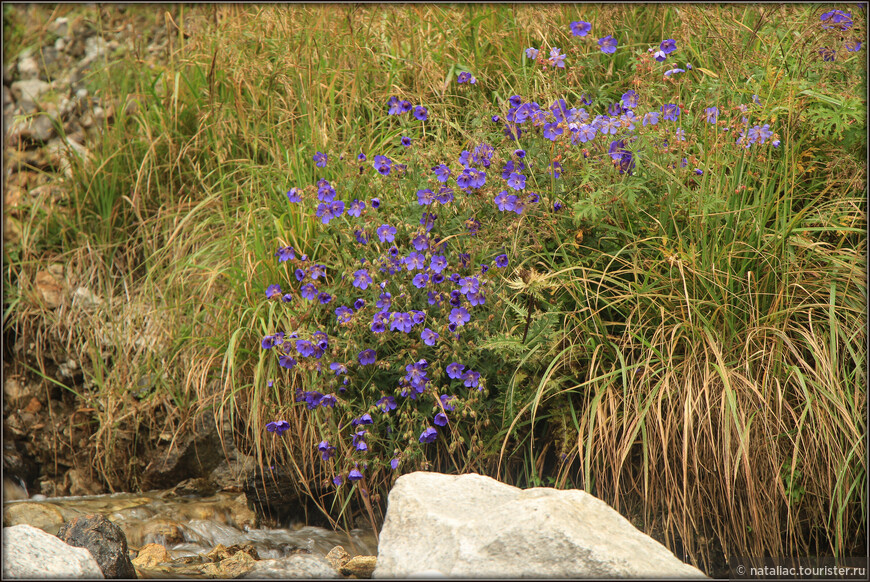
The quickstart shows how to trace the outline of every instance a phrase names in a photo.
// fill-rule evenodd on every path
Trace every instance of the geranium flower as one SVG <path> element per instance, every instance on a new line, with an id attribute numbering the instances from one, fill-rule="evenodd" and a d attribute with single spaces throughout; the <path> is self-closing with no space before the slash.
<path id="1" fill-rule="evenodd" d="M 408 257 L 404 259 L 404 263 L 406 267 L 409 271 L 416 270 L 420 270 L 425 268 L 425 257 L 423 254 L 416 252 L 411 252 Z"/>
<path id="2" fill-rule="evenodd" d="M 384 413 L 388 413 L 388 412 L 397 408 L 397 404 L 393 396 L 385 396 L 378 400 L 376 404 Z"/>
<path id="3" fill-rule="evenodd" d="M 416 288 L 421 289 L 425 288 L 427 286 L 429 279 L 429 275 L 422 273 L 413 276 L 412 283 Z"/>
<path id="4" fill-rule="evenodd" d="M 285 261 L 295 259 L 295 252 L 292 246 L 286 246 L 278 249 L 275 254 L 278 258 L 280 263 Z"/>
<path id="5" fill-rule="evenodd" d="M 385 224 L 377 228 L 376 232 L 381 242 L 392 242 L 395 240 L 396 228 L 386 224 Z"/>
<path id="6" fill-rule="evenodd" d="M 391 167 L 392 161 L 385 156 L 381 155 L 376 155 L 374 159 L 373 166 L 380 174 L 385 175 L 389 175 Z"/>
<path id="7" fill-rule="evenodd" d="M 341 306 L 335 310 L 335 314 L 337 318 L 337 322 L 340 324 L 349 322 L 354 312 L 349 308 L 345 306 Z"/>
<path id="8" fill-rule="evenodd" d="M 462 379 L 464 380 L 464 386 L 471 388 L 475 387 L 479 387 L 479 379 L 481 375 L 480 373 L 471 370 L 467 370 L 463 375 Z"/>
<path id="9" fill-rule="evenodd" d="M 581 21 L 570 22 L 570 28 L 573 36 L 585 37 L 591 30 L 591 24 L 587 22 Z"/>
<path id="10" fill-rule="evenodd" d="M 414 106 L 413 116 L 420 121 L 424 121 L 428 119 L 428 112 L 426 108 L 422 105 Z"/>
<path id="11" fill-rule="evenodd" d="M 452 202 L 454 198 L 452 189 L 447 187 L 443 187 L 439 189 L 438 195 L 436 199 L 440 204 L 444 205 Z"/>
<path id="12" fill-rule="evenodd" d="M 526 181 L 526 177 L 524 175 L 516 173 L 511 173 L 507 181 L 507 185 L 515 190 L 521 190 L 525 188 Z"/>
<path id="13" fill-rule="evenodd" d="M 832 10 L 821 15 L 820 18 L 821 22 L 825 24 L 821 27 L 824 29 L 829 29 L 833 28 L 844 31 L 852 27 L 853 23 L 851 16 L 851 14 L 838 10 Z"/>
<path id="14" fill-rule="evenodd" d="M 424 444 L 433 442 L 437 437 L 437 429 L 430 427 L 424 430 L 421 434 L 419 438 L 419 442 L 424 443 Z"/>
<path id="15" fill-rule="evenodd" d="M 447 266 L 447 261 L 445 257 L 441 255 L 433 255 L 430 261 L 430 269 L 436 273 L 441 273 Z"/>
<path id="16" fill-rule="evenodd" d="M 325 277 L 325 269 L 326 269 L 325 265 L 317 264 L 313 264 L 309 269 L 309 273 L 312 279 L 317 280 L 318 278 Z"/>
<path id="17" fill-rule="evenodd" d="M 267 299 L 279 299 L 282 294 L 281 288 L 279 284 L 272 284 L 267 287 L 265 293 Z"/>
<path id="18" fill-rule="evenodd" d="M 717 106 L 713 106 L 705 109 L 706 119 L 708 123 L 714 124 L 717 122 L 718 116 L 720 112 Z"/>
<path id="19" fill-rule="evenodd" d="M 671 53 L 677 49 L 676 42 L 674 39 L 663 40 L 660 44 L 660 50 L 666 54 L 666 55 Z"/>
<path id="20" fill-rule="evenodd" d="M 615 53 L 618 43 L 616 39 L 611 35 L 607 36 L 599 39 L 598 41 L 601 51 L 607 54 L 611 54 Z"/>
<path id="21" fill-rule="evenodd" d="M 367 269 L 361 269 L 354 272 L 354 279 L 352 285 L 363 290 L 367 289 L 368 285 L 372 283 L 372 279 Z"/>
<path id="22" fill-rule="evenodd" d="M 316 163 L 316 167 L 326 167 L 327 163 L 327 155 L 319 151 L 314 154 L 313 159 Z"/>
<path id="23" fill-rule="evenodd" d="M 626 109 L 634 109 L 638 104 L 638 97 L 637 93 L 633 90 L 629 90 L 622 95 L 620 101 L 622 106 Z"/>
<path id="24" fill-rule="evenodd" d="M 417 191 L 418 204 L 423 206 L 432 204 L 434 201 L 434 194 L 431 189 L 422 189 Z"/>
<path id="25" fill-rule="evenodd" d="M 461 379 L 465 371 L 465 366 L 457 362 L 453 362 L 446 367 L 446 371 L 449 378 L 456 379 Z"/>
<path id="26" fill-rule="evenodd" d="M 302 297 L 309 300 L 313 300 L 317 298 L 318 290 L 310 283 L 303 286 L 300 291 Z"/>
<path id="27" fill-rule="evenodd" d="M 535 48 L 530 47 L 530 48 L 525 49 L 525 57 L 531 60 L 536 60 L 539 54 L 539 50 Z"/>
<path id="28" fill-rule="evenodd" d="M 661 107 L 662 117 L 665 120 L 672 121 L 676 121 L 678 116 L 680 115 L 680 106 L 673 104 L 666 104 Z"/>
<path id="29" fill-rule="evenodd" d="M 550 52 L 550 57 L 549 61 L 550 65 L 556 67 L 561 68 L 565 68 L 564 60 L 566 55 L 560 53 L 560 49 L 556 47 L 553 47 Z"/>
<path id="30" fill-rule="evenodd" d="M 280 420 L 267 423 L 266 428 L 267 431 L 276 433 L 280 436 L 285 432 L 290 429 L 289 423 L 285 420 Z"/>
<path id="31" fill-rule="evenodd" d="M 368 349 L 361 351 L 358 355 L 358 359 L 359 363 L 363 366 L 367 365 L 374 364 L 376 360 L 376 353 L 374 349 Z"/>
<path id="32" fill-rule="evenodd" d="M 449 321 L 457 325 L 457 326 L 461 326 L 470 321 L 470 315 L 468 311 L 462 307 L 451 309 L 449 317 Z"/>
<path id="33" fill-rule="evenodd" d="M 321 453 L 321 457 L 323 461 L 326 461 L 333 456 L 335 451 L 335 447 L 331 446 L 328 441 L 324 440 L 318 444 L 318 449 Z"/>
<path id="34" fill-rule="evenodd" d="M 595 136 L 597 131 L 595 127 L 591 125 L 587 124 L 582 124 L 579 128 L 576 133 L 578 138 L 581 143 L 585 143 L 592 140 Z"/>
<path id="35" fill-rule="evenodd" d="M 648 125 L 657 125 L 659 121 L 660 112 L 652 111 L 644 114 L 642 124 L 644 127 Z"/>
<path id="36" fill-rule="evenodd" d="M 443 164 L 438 165 L 432 168 L 432 169 L 435 174 L 436 178 L 439 182 L 444 183 L 450 178 L 451 172 L 449 168 Z"/>
<path id="37" fill-rule="evenodd" d="M 433 331 L 427 327 L 421 333 L 421 338 L 426 345 L 430 346 L 434 346 L 436 341 L 440 338 L 439 334 Z"/>
<path id="38" fill-rule="evenodd" d="M 544 125 L 543 130 L 543 137 L 551 141 L 556 141 L 559 135 L 563 135 L 564 130 L 559 123 L 549 123 Z"/>
<path id="39" fill-rule="evenodd" d="M 300 190 L 296 187 L 292 187 L 287 193 L 288 200 L 293 203 L 297 203 L 302 201 L 300 194 Z"/>
<path id="40" fill-rule="evenodd" d="M 365 207 L 365 202 L 355 199 L 350 205 L 347 212 L 349 216 L 360 217 L 362 211 Z"/>

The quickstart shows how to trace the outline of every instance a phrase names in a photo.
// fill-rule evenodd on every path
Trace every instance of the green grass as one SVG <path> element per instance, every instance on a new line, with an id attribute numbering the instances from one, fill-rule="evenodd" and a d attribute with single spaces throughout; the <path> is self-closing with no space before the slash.
<path id="1" fill-rule="evenodd" d="M 233 422 L 239 441 L 264 464 L 280 460 L 294 467 L 305 492 L 329 476 L 313 452 L 329 419 L 294 405 L 291 384 L 270 388 L 276 365 L 258 345 L 263 335 L 296 324 L 262 294 L 268 284 L 293 275 L 272 256 L 278 246 L 289 245 L 336 269 L 345 260 L 340 248 L 323 241 L 320 226 L 286 204 L 285 191 L 325 177 L 368 199 L 379 193 L 339 168 L 359 152 L 399 156 L 398 135 L 410 135 L 420 147 L 409 178 L 415 185 L 428 168 L 495 134 L 489 118 L 514 93 L 547 105 L 560 96 L 573 105 L 585 94 L 598 112 L 633 87 L 645 98 L 641 111 L 680 102 L 686 131 L 697 135 L 686 155 L 705 175 L 686 178 L 667 155 L 640 154 L 635 177 L 589 168 L 580 180 L 534 184 L 548 205 L 557 197 L 567 203 L 569 215 L 541 230 L 497 234 L 518 259 L 501 290 L 499 329 L 487 348 L 501 350 L 510 373 L 490 379 L 489 412 L 458 432 L 462 442 L 430 453 L 420 466 L 435 470 L 484 472 L 521 486 L 581 487 L 602 498 L 674 544 L 679 539 L 693 562 L 709 568 L 712 550 L 693 541 L 699 534 L 715 538 L 725 555 L 854 554 L 866 538 L 865 388 L 866 267 L 865 72 L 862 53 L 841 53 L 833 64 L 817 58 L 819 6 L 582 5 L 354 6 L 173 7 L 172 20 L 194 30 L 184 39 L 168 24 L 172 52 L 150 69 L 125 54 L 89 80 L 108 102 L 138 101 L 138 113 L 119 113 L 86 163 L 74 164 L 66 207 L 35 207 L 18 249 L 6 248 L 7 324 L 48 344 L 63 341 L 85 363 L 89 402 L 98 410 L 93 449 L 110 488 L 134 487 L 139 476 L 134 468 L 115 475 L 108 469 L 135 455 L 136 440 L 181 428 L 190 416 L 211 408 Z M 115 306 L 91 315 L 42 309 L 24 284 L 47 262 L 56 261 Z M 770 123 L 782 138 L 780 148 L 763 155 L 731 149 L 734 137 L 703 125 L 703 108 L 718 103 L 723 118 L 740 116 L 733 107 L 753 100 L 761 98 L 750 123 Z M 633 55 L 666 38 L 678 40 L 680 66 L 691 61 L 695 71 L 668 83 L 637 65 Z M 621 46 L 614 56 L 603 55 L 593 40 L 572 38 L 567 23 L 579 18 L 616 35 Z M 543 73 L 522 55 L 528 46 L 563 48 L 572 69 Z M 432 123 L 420 124 L 384 115 L 391 95 L 427 106 Z M 392 475 L 379 474 L 368 483 L 373 505 L 363 518 L 381 520 Z M 349 489 L 320 501 L 341 526 L 352 525 Z M 161 378 L 143 406 L 126 400 L 123 389 L 148 373 Z M 281 416 L 294 426 L 282 449 L 263 426 Z M 331 163 L 321 174 L 310 160 L 316 150 L 329 152 Z M 461 70 L 477 76 L 476 88 L 454 83 Z M 18 23 L 10 46 L 24 46 L 29 33 Z M 866 26 L 856 10 L 856 29 Z"/>

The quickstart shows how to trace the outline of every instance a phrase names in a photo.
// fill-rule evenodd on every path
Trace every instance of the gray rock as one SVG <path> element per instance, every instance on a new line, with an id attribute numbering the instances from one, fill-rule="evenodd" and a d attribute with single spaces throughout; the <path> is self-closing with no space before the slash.
<path id="1" fill-rule="evenodd" d="M 58 17 L 49 27 L 49 31 L 57 35 L 58 37 L 67 38 L 69 31 L 69 22 L 68 18 L 64 17 Z"/>
<path id="2" fill-rule="evenodd" d="M 56 537 L 30 525 L 22 524 L 17 526 L 3 528 L 3 561 L 2 573 L 4 579 L 95 579 L 103 578 L 103 574 L 93 556 L 87 549 L 72 547 Z"/>
<path id="3" fill-rule="evenodd" d="M 51 114 L 43 113 L 24 118 L 14 118 L 9 129 L 10 135 L 14 139 L 25 139 L 37 142 L 48 142 L 51 138 L 55 136 L 56 130 L 55 121 Z"/>
<path id="4" fill-rule="evenodd" d="M 19 79 L 26 80 L 38 79 L 39 75 L 39 65 L 36 58 L 28 52 L 20 54 L 17 65 Z"/>
<path id="5" fill-rule="evenodd" d="M 701 571 L 680 561 L 665 547 L 640 531 L 604 502 L 581 490 L 560 490 L 541 488 L 522 490 L 476 474 L 450 476 L 436 473 L 416 472 L 399 477 L 389 495 L 388 507 L 379 541 L 375 578 L 414 577 L 423 573 L 429 578 L 438 576 L 474 578 L 559 577 L 582 578 L 706 578 Z"/>
<path id="6" fill-rule="evenodd" d="M 339 574 L 324 558 L 311 555 L 298 554 L 276 559 L 261 560 L 254 562 L 253 568 L 241 578 L 268 579 L 313 578 L 340 578 Z"/>
<path id="7" fill-rule="evenodd" d="M 99 36 L 92 36 L 86 39 L 84 49 L 85 55 L 79 64 L 80 67 L 87 67 L 92 63 L 101 58 L 106 54 L 108 46 L 105 40 Z"/>
<path id="8" fill-rule="evenodd" d="M 62 526 L 57 535 L 63 541 L 71 546 L 86 548 L 93 555 L 105 578 L 117 578 L 136 579 L 136 573 L 129 556 L 126 537 L 123 531 L 115 524 L 102 515 L 95 514 L 76 518 Z"/>
<path id="9" fill-rule="evenodd" d="M 13 82 L 10 88 L 13 95 L 19 108 L 23 114 L 29 114 L 35 112 L 41 96 L 51 88 L 50 84 L 36 78 Z"/>

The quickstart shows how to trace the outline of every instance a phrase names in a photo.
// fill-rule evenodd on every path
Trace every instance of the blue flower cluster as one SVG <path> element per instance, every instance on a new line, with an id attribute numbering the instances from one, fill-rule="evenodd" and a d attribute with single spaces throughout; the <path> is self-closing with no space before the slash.
<path id="1" fill-rule="evenodd" d="M 543 205 L 540 182 L 563 177 L 562 155 L 612 165 L 619 174 L 631 174 L 644 145 L 651 143 L 659 152 L 683 151 L 693 138 L 684 129 L 692 117 L 679 102 L 653 103 L 632 88 L 613 102 L 601 103 L 597 113 L 591 99 L 582 94 L 574 107 L 560 97 L 547 107 L 516 94 L 508 98 L 493 119 L 511 147 L 503 153 L 484 141 L 462 151 L 456 160 L 432 164 L 413 194 L 387 196 L 365 200 L 344 194 L 325 178 L 311 186 L 290 188 L 286 199 L 325 227 L 331 226 L 341 241 L 342 268 L 315 263 L 289 246 L 280 246 L 273 254 L 296 282 L 286 293 L 279 282 L 265 287 L 266 299 L 286 303 L 300 329 L 267 335 L 260 340 L 263 350 L 275 350 L 280 368 L 302 375 L 318 389 L 296 389 L 295 401 L 318 414 L 340 415 L 351 409 L 356 416 L 348 423 L 334 422 L 348 439 L 323 438 L 316 450 L 339 474 L 347 466 L 346 481 L 360 481 L 368 465 L 359 461 L 366 455 L 384 451 L 383 442 L 393 431 L 389 419 L 401 415 L 419 420 L 423 403 L 434 403 L 433 413 L 421 412 L 428 420 L 416 440 L 423 444 L 435 442 L 463 398 L 444 392 L 443 374 L 455 384 L 449 389 L 484 391 L 486 382 L 481 373 L 454 359 L 475 363 L 460 352 L 459 339 L 480 327 L 477 319 L 493 292 L 495 272 L 512 264 L 507 253 L 496 251 L 477 266 L 456 241 L 479 234 L 483 224 L 520 223 L 528 217 L 561 211 L 566 205 L 554 195 Z M 738 147 L 780 143 L 769 123 L 750 124 L 750 105 L 714 107 L 707 107 L 698 121 L 706 131 L 732 131 Z M 405 174 L 406 166 L 382 154 L 373 155 L 371 167 L 359 166 L 359 174 L 382 192 L 383 177 Z M 679 48 L 676 39 L 667 39 L 639 54 L 652 68 L 675 58 Z M 419 121 L 428 121 L 428 109 L 394 96 L 387 102 L 387 116 L 411 114 Z M 565 68 L 566 54 L 551 46 L 548 59 L 540 59 L 540 49 L 526 48 L 525 56 L 546 67 Z M 602 53 L 613 54 L 619 46 L 616 37 L 607 34 L 596 41 Z M 588 37 L 593 25 L 578 20 L 569 25 L 574 37 Z M 562 152 L 543 161 L 532 137 L 537 135 L 548 150 Z M 822 21 L 843 28 L 851 21 L 833 11 Z M 662 68 L 665 79 L 691 71 L 693 66 Z M 269 423 L 269 431 L 280 435 L 290 429 L 285 420 Z M 477 80 L 465 70 L 456 77 L 459 84 L 476 84 Z M 327 167 L 328 154 L 318 151 L 313 159 L 317 168 Z M 413 151 L 411 138 L 402 135 L 397 151 Z M 689 168 L 689 160 L 677 154 L 669 167 Z M 450 220 L 465 231 L 448 233 L 440 225 Z M 313 323 L 333 332 L 332 338 L 319 328 L 311 334 L 303 327 Z M 403 182 L 390 180 L 391 191 L 401 191 Z M 388 465 L 396 470 L 401 456 L 393 456 Z M 345 475 L 337 474 L 333 483 L 344 483 Z M 361 152 L 355 160 L 365 163 L 369 158 Z M 704 175 L 704 169 L 693 168 L 694 176 Z M 754 95 L 753 106 L 761 108 L 761 100 Z M 369 399 L 373 390 L 381 393 Z"/>
<path id="2" fill-rule="evenodd" d="M 848 52 L 857 52 L 862 48 L 863 44 L 858 38 L 854 38 L 844 41 L 839 34 L 851 29 L 854 24 L 851 14 L 836 9 L 823 13 L 820 17 L 821 25 L 822 30 L 829 30 L 833 33 L 833 39 L 843 41 L 843 48 Z M 822 47 L 817 51 L 824 61 L 832 61 L 836 60 L 838 50 L 828 47 Z"/>

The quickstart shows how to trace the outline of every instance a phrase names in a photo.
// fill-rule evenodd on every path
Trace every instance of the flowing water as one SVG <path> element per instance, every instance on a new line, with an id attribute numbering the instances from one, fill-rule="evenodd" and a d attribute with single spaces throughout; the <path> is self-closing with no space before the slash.
<path id="1" fill-rule="evenodd" d="M 341 545 L 352 555 L 377 555 L 377 542 L 373 531 L 357 529 L 345 533 L 299 524 L 284 528 L 253 528 L 256 520 L 253 512 L 247 507 L 244 494 L 221 492 L 209 497 L 178 496 L 170 492 L 153 491 L 139 494 L 122 493 L 92 496 L 46 498 L 38 495 L 28 499 L 8 501 L 4 504 L 4 524 L 28 523 L 55 534 L 62 523 L 87 514 L 102 514 L 122 529 L 134 554 L 147 543 L 158 543 L 165 546 L 174 561 L 152 574 L 156 576 L 198 577 L 189 565 L 208 561 L 204 556 L 218 546 L 248 545 L 255 548 L 260 559 L 280 558 L 296 553 L 303 553 L 324 556 L 335 546 Z"/>

